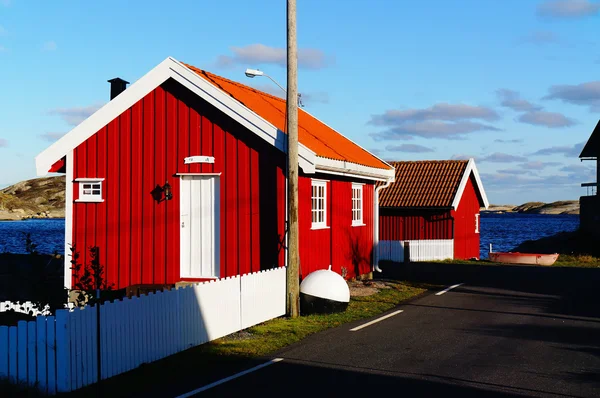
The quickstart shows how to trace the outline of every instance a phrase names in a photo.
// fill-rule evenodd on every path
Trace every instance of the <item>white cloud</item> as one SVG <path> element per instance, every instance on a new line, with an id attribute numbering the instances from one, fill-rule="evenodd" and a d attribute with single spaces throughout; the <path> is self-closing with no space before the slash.
<path id="1" fill-rule="evenodd" d="M 425 109 L 389 110 L 380 115 L 373 115 L 369 124 L 378 125 L 393 125 L 406 122 L 417 122 L 429 120 L 439 120 L 452 121 L 474 119 L 486 120 L 487 121 L 497 120 L 499 116 L 495 111 L 490 108 L 479 106 L 474 106 L 463 104 L 457 104 L 439 103 Z"/>
<path id="2" fill-rule="evenodd" d="M 543 98 L 547 100 L 556 99 L 565 102 L 577 105 L 589 106 L 591 111 L 600 112 L 600 80 L 573 85 L 554 85 L 549 88 L 549 94 Z"/>
<path id="3" fill-rule="evenodd" d="M 42 48 L 44 52 L 45 51 L 53 51 L 57 50 L 57 46 L 56 42 L 52 41 L 49 41 L 44 43 Z"/>
<path id="4" fill-rule="evenodd" d="M 8 141 L 6 139 L 0 138 L 0 148 L 3 148 L 8 147 Z"/>
<path id="5" fill-rule="evenodd" d="M 582 142 L 571 146 L 556 146 L 544 148 L 537 151 L 531 154 L 533 156 L 551 155 L 562 154 L 566 157 L 578 157 L 582 150 L 586 142 Z"/>
<path id="6" fill-rule="evenodd" d="M 217 59 L 217 66 L 222 67 L 228 67 L 237 64 L 249 67 L 262 64 L 274 64 L 282 67 L 286 67 L 287 61 L 287 54 L 285 48 L 272 47 L 258 43 L 240 47 L 231 47 L 230 49 L 233 55 L 220 55 Z M 329 65 L 331 61 L 321 50 L 310 48 L 300 48 L 298 51 L 298 67 L 306 69 L 321 69 Z"/>
<path id="7" fill-rule="evenodd" d="M 434 149 L 425 146 L 413 144 L 402 144 L 400 145 L 388 145 L 386 148 L 387 151 L 395 152 L 418 153 L 423 153 L 434 152 Z"/>
<path id="8" fill-rule="evenodd" d="M 533 125 L 544 126 L 550 128 L 560 128 L 572 126 L 577 123 L 573 120 L 560 113 L 553 112 L 539 111 L 531 111 L 519 116 L 517 120 L 521 122 Z"/>
<path id="9" fill-rule="evenodd" d="M 515 111 L 522 111 L 524 112 L 540 110 L 543 108 L 536 105 L 526 100 L 520 98 L 520 94 L 516 91 L 507 89 L 500 89 L 495 92 L 501 100 L 501 106 L 509 108 Z"/>
<path id="10" fill-rule="evenodd" d="M 66 122 L 70 125 L 74 126 L 78 125 L 103 106 L 102 104 L 97 104 L 95 105 L 87 106 L 83 107 L 61 108 L 57 108 L 50 111 L 49 113 L 53 115 L 58 115 Z"/>
<path id="11" fill-rule="evenodd" d="M 537 14 L 544 17 L 565 18 L 581 18 L 583 17 L 597 15 L 600 9 L 600 3 L 587 0 L 546 0 L 538 5 L 537 10 Z"/>
<path id="12" fill-rule="evenodd" d="M 478 131 L 501 131 L 495 127 L 475 120 L 489 121 L 496 120 L 500 117 L 493 109 L 487 107 L 458 104 L 438 103 L 428 108 L 422 109 L 388 110 L 381 114 L 372 115 L 368 124 L 388 127 L 384 131 L 370 134 L 375 140 L 410 140 L 416 137 L 450 139 L 465 139 L 464 135 Z"/>
<path id="13" fill-rule="evenodd" d="M 486 156 L 479 159 L 479 162 L 487 162 L 502 163 L 523 162 L 527 161 L 526 157 L 515 155 L 504 153 L 496 152 L 487 156 Z"/>

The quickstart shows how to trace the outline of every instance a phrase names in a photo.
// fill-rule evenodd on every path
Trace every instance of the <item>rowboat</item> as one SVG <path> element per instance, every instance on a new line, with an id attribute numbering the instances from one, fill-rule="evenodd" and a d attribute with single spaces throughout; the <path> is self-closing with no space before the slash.
<path id="1" fill-rule="evenodd" d="M 516 264 L 536 265 L 551 266 L 558 259 L 559 255 L 558 253 L 550 254 L 523 253 L 517 252 L 492 252 L 490 246 L 490 251 L 488 255 L 490 261 L 499 263 Z"/>

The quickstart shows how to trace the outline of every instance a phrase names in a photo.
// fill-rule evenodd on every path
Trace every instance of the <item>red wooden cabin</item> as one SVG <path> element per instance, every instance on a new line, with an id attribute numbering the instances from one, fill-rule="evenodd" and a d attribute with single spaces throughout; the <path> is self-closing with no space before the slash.
<path id="1" fill-rule="evenodd" d="M 480 234 L 479 212 L 482 207 L 487 208 L 489 204 L 473 159 L 450 161 L 419 161 L 389 162 L 395 167 L 396 181 L 387 186 L 383 183 L 379 183 L 379 237 L 382 250 L 392 250 L 392 241 L 404 247 L 404 242 L 409 241 L 411 260 L 420 261 L 454 258 L 459 259 L 480 258 Z M 388 252 L 383 254 L 382 259 L 393 255 Z M 401 258 L 386 258 L 401 261 Z"/>
<path id="2" fill-rule="evenodd" d="M 138 285 L 167 284 L 227 277 L 284 265 L 286 248 L 286 166 L 285 101 L 279 98 L 168 58 L 128 88 L 123 80 L 111 80 L 111 101 L 36 157 L 38 175 L 61 170 L 67 177 L 65 252 L 73 245 L 80 254 L 81 263 L 90 264 L 89 247 L 96 247 L 109 284 L 122 288 Z M 299 109 L 299 215 L 301 272 L 303 276 L 315 270 L 329 267 L 341 273 L 344 266 L 348 277 L 369 273 L 372 267 L 374 238 L 375 183 L 394 180 L 392 167 L 304 111 Z M 65 286 L 73 286 L 69 257 L 65 256 Z"/>

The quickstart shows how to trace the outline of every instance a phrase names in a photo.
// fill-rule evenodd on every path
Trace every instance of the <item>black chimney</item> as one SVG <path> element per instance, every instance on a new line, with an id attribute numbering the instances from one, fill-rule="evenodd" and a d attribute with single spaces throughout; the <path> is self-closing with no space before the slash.
<path id="1" fill-rule="evenodd" d="M 110 97 L 111 101 L 113 99 L 125 90 L 127 85 L 130 83 L 120 78 L 114 78 L 107 81 L 111 84 Z"/>

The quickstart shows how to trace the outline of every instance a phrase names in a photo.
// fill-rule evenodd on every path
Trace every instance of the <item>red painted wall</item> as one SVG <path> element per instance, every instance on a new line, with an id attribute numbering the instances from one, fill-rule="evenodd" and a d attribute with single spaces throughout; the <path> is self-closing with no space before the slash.
<path id="1" fill-rule="evenodd" d="M 73 242 L 83 261 L 89 263 L 89 247 L 98 246 L 107 281 L 117 289 L 136 284 L 170 284 L 179 281 L 180 265 L 179 249 L 180 223 L 179 180 L 175 173 L 220 173 L 221 222 L 221 278 L 283 265 L 284 255 L 280 242 L 284 234 L 285 192 L 284 155 L 174 82 L 165 82 L 74 150 L 74 178 L 83 177 L 103 178 L 103 203 L 73 203 Z M 167 181 L 173 186 L 173 200 L 156 203 L 151 194 L 151 190 Z M 184 165 L 183 158 L 195 155 L 215 156 L 215 163 Z M 75 183 L 74 200 L 78 198 L 78 187 Z"/>
<path id="2" fill-rule="evenodd" d="M 457 210 L 411 210 L 380 208 L 379 240 L 413 240 L 436 239 L 454 239 L 454 257 L 458 259 L 468 259 L 474 257 L 479 258 L 480 233 L 475 233 L 475 215 L 479 213 L 481 200 L 475 188 L 475 184 L 472 174 L 460 200 Z"/>
<path id="3" fill-rule="evenodd" d="M 314 178 L 328 180 L 326 191 L 327 224 L 328 228 L 314 230 L 310 227 L 312 223 L 311 204 L 311 184 L 312 178 L 308 176 L 299 176 L 299 215 L 300 263 L 302 278 L 315 270 L 326 269 L 331 265 L 333 271 L 342 274 L 342 267 L 346 268 L 346 277 L 351 278 L 371 272 L 372 264 L 373 230 L 373 202 L 374 186 L 371 182 L 363 184 L 363 226 L 352 226 L 352 181 L 348 179 L 331 180 L 329 176 L 314 176 Z"/>
<path id="4" fill-rule="evenodd" d="M 453 231 L 453 220 L 449 211 L 439 210 L 409 210 L 381 208 L 380 213 L 379 236 L 379 240 L 412 240 L 435 239 L 452 239 Z"/>
<path id="5" fill-rule="evenodd" d="M 480 204 L 480 199 L 475 187 L 474 177 L 471 175 L 461 198 L 457 209 L 453 213 L 455 223 L 454 257 L 458 259 L 468 259 L 473 257 L 480 258 L 480 234 L 475 232 L 475 215 L 479 214 Z"/>

